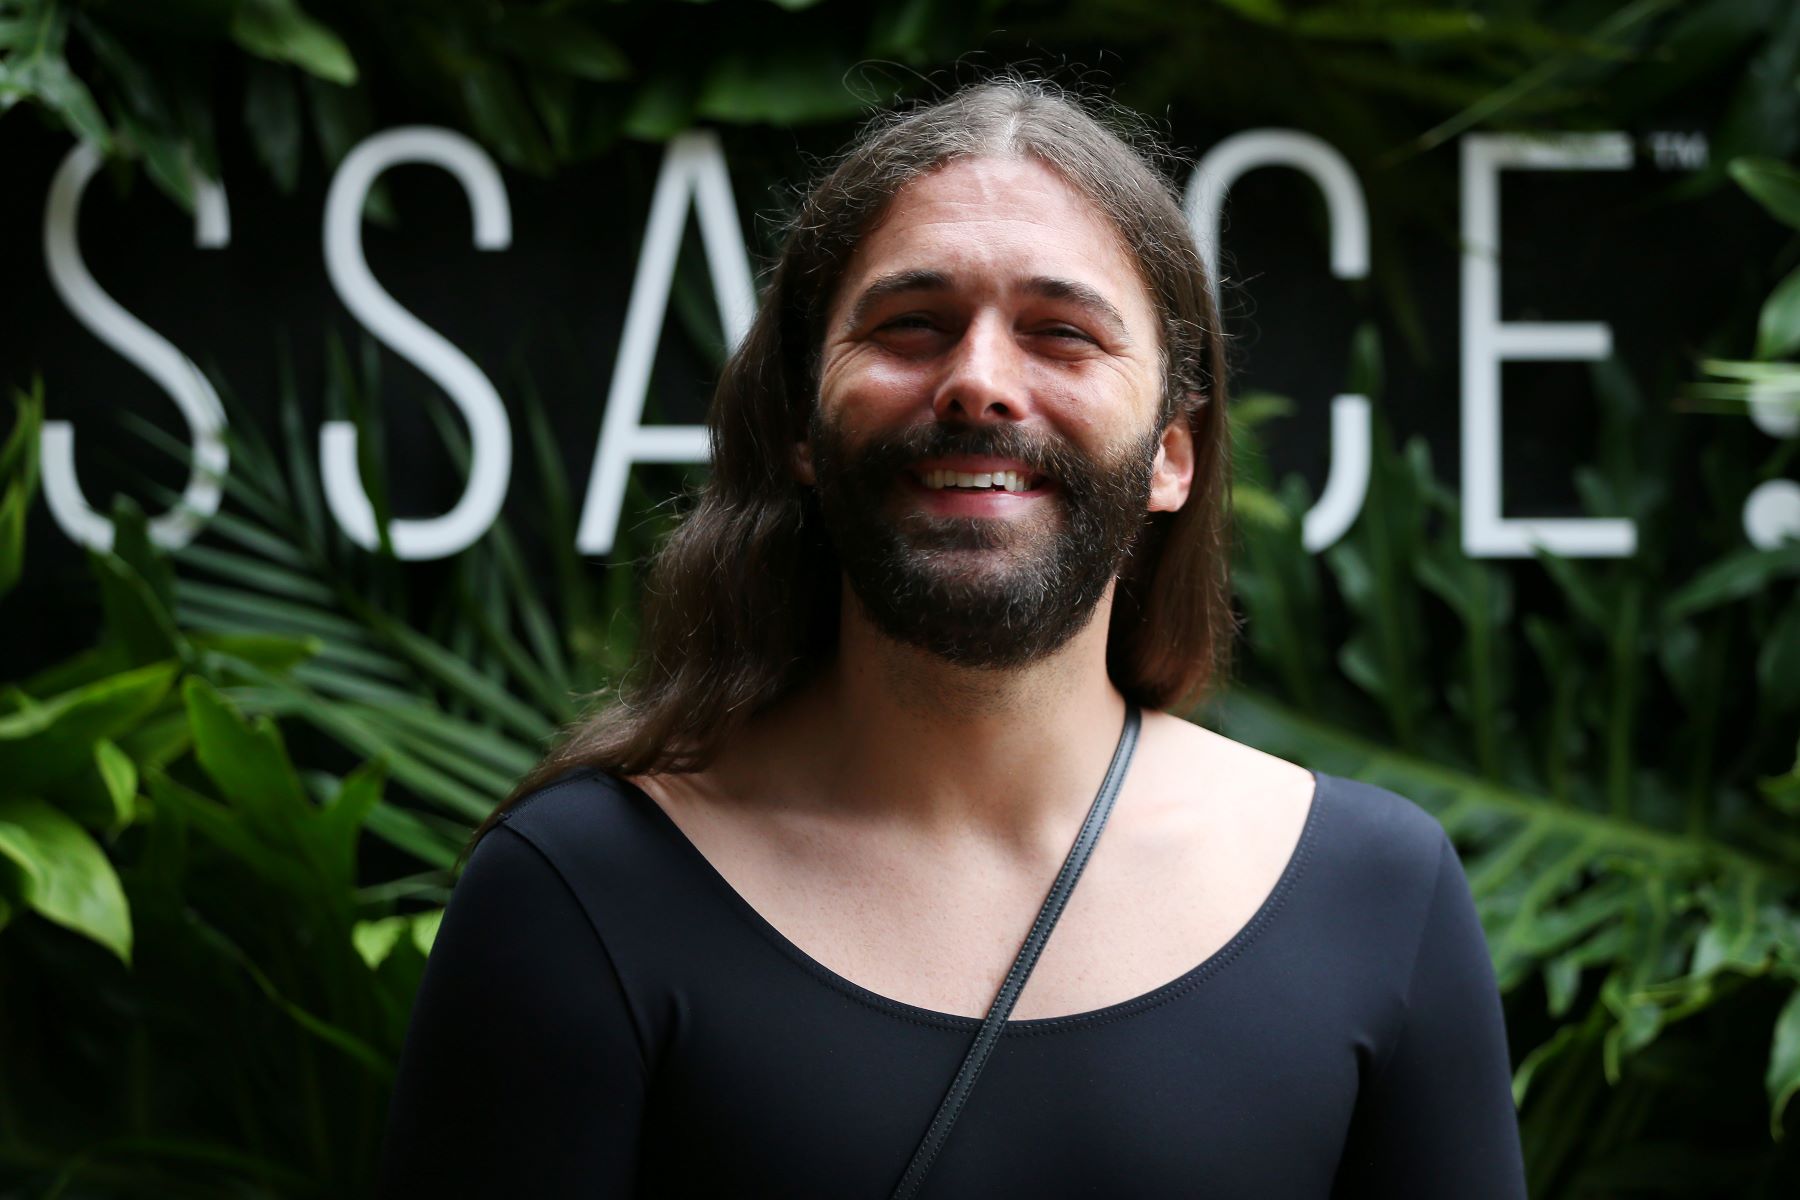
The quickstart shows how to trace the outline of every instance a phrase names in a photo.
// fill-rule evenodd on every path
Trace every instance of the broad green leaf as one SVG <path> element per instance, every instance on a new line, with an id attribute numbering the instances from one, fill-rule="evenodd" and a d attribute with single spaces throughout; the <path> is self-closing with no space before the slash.
<path id="1" fill-rule="evenodd" d="M 1765 1079 L 1765 1085 L 1770 1101 L 1770 1133 L 1777 1141 L 1783 1137 L 1783 1116 L 1788 1103 L 1800 1088 L 1800 988 L 1796 988 L 1787 999 L 1775 1023 Z"/>
<path id="2" fill-rule="evenodd" d="M 276 846 L 300 847 L 306 844 L 302 823 L 315 809 L 290 761 L 278 729 L 267 716 L 248 721 L 214 686 L 192 675 L 183 681 L 182 694 L 193 730 L 196 759 L 231 806 L 246 813 L 266 840 Z"/>
<path id="3" fill-rule="evenodd" d="M 391 952 L 410 925 L 409 918 L 404 916 L 389 916 L 377 919 L 356 922 L 352 930 L 352 939 L 355 949 L 371 970 L 378 968 Z"/>
<path id="4" fill-rule="evenodd" d="M 161 768 L 188 752 L 192 745 L 191 732 L 185 711 L 177 707 L 168 713 L 149 719 L 118 739 L 119 746 L 139 768 L 140 773 L 151 768 Z"/>
<path id="5" fill-rule="evenodd" d="M 131 959 L 132 933 L 129 907 L 117 874 L 96 841 L 71 818 L 37 799 L 0 799 L 0 854 L 10 859 L 25 875 L 23 902 L 47 918 L 103 945 L 128 965 Z"/>
<path id="6" fill-rule="evenodd" d="M 192 146 L 177 136 L 150 125 L 128 112 L 120 116 L 119 146 L 130 156 L 141 162 L 153 183 L 183 211 L 190 213 L 194 210 L 196 173 Z"/>
<path id="7" fill-rule="evenodd" d="M 411 915 L 398 915 L 357 922 L 353 929 L 353 941 L 356 949 L 371 970 L 379 968 L 405 936 L 423 956 L 429 954 L 445 911 L 441 908 Z"/>
<path id="8" fill-rule="evenodd" d="M 22 99 L 35 99 L 55 113 L 71 133 L 80 139 L 91 142 L 104 154 L 112 152 L 112 135 L 100 110 L 88 88 L 60 57 L 53 58 L 40 55 L 22 58 L 16 56 L 0 59 L 0 114 Z"/>
<path id="9" fill-rule="evenodd" d="M 624 131 L 632 137 L 648 141 L 665 141 L 686 130 L 694 121 L 699 90 L 697 82 L 684 71 L 664 70 L 635 88 L 623 124 Z"/>
<path id="10" fill-rule="evenodd" d="M 326 644 L 316 636 L 297 637 L 275 634 L 218 632 L 189 634 L 189 640 L 197 649 L 249 662 L 274 673 L 285 673 L 317 656 Z"/>
<path id="11" fill-rule="evenodd" d="M 115 554 L 102 554 L 89 550 L 89 562 L 92 573 L 99 582 L 101 603 L 107 637 L 121 648 L 130 664 L 138 665 L 181 657 L 183 638 L 170 612 L 161 604 L 152 587 L 130 564 Z"/>
<path id="12" fill-rule="evenodd" d="M 1731 160 L 1728 167 L 1731 177 L 1775 218 L 1800 230 L 1800 170 L 1789 164 L 1775 159 L 1752 157 L 1743 157 Z"/>
<path id="13" fill-rule="evenodd" d="M 616 43 L 598 33 L 589 24 L 568 16 L 510 8 L 491 32 L 492 41 L 503 50 L 524 60 L 534 75 L 538 69 L 559 71 L 580 79 L 603 83 L 628 78 L 631 73 L 630 61 Z"/>
<path id="14" fill-rule="evenodd" d="M 536 170 L 548 170 L 555 162 L 546 138 L 508 64 L 494 61 L 471 63 L 464 71 L 459 81 L 459 90 L 467 112 L 477 134 L 504 162 Z"/>
<path id="15" fill-rule="evenodd" d="M 160 812 L 177 813 L 207 840 L 253 870 L 260 881 L 311 901 L 320 885 L 290 845 L 274 846 L 257 834 L 244 814 L 182 785 L 159 769 L 145 773 L 146 789 Z"/>
<path id="16" fill-rule="evenodd" d="M 38 791 L 87 766 L 92 760 L 94 744 L 103 738 L 118 739 L 156 708 L 171 687 L 180 667 L 166 661 L 109 676 L 80 688 L 47 699 L 31 708 L 0 716 L 0 778 L 14 794 Z"/>
<path id="17" fill-rule="evenodd" d="M 231 23 L 231 37 L 243 48 L 253 54 L 278 62 L 289 62 L 330 83 L 348 86 L 357 82 L 358 71 L 350 52 L 334 31 L 306 14 L 295 0 L 238 0 Z"/>
<path id="18" fill-rule="evenodd" d="M 1792 356 L 1800 347 L 1800 267 L 1786 276 L 1765 301 L 1759 314 L 1756 356 L 1763 359 L 1776 359 Z"/>
<path id="19" fill-rule="evenodd" d="M 123 825 L 133 816 L 138 780 L 137 766 L 126 753 L 110 740 L 103 740 L 95 746 L 96 767 Z"/>
<path id="20" fill-rule="evenodd" d="M 853 63 L 829 45 L 799 46 L 766 47 L 754 52 L 729 52 L 715 60 L 701 90 L 696 109 L 700 115 L 734 123 L 764 122 L 787 125 L 851 118 L 886 97 L 869 93 L 870 87 L 889 87 L 876 76 L 850 74 Z"/>

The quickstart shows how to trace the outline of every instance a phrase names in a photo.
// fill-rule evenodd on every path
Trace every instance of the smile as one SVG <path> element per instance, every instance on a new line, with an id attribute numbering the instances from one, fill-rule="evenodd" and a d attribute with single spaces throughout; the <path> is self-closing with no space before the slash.
<path id="1" fill-rule="evenodd" d="M 1003 491 L 1013 493 L 1021 493 L 1032 490 L 1043 482 L 1042 478 L 1027 472 L 1008 470 L 992 472 L 966 472 L 943 469 L 931 469 L 914 472 L 914 477 L 928 490 L 944 490 Z"/>

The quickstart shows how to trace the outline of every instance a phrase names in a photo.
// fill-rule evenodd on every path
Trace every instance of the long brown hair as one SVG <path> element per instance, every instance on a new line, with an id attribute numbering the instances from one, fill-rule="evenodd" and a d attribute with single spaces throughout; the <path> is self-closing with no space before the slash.
<path id="1" fill-rule="evenodd" d="M 1131 115 L 1103 101 L 1074 97 L 1043 81 L 1007 76 L 970 85 L 938 102 L 876 118 L 798 205 L 751 329 L 723 368 L 708 415 L 713 470 L 693 509 L 656 554 L 647 580 L 640 659 L 617 692 L 600 694 L 601 706 L 562 731 L 561 741 L 471 836 L 471 847 L 515 801 L 574 768 L 594 767 L 619 776 L 702 770 L 747 718 L 796 689 L 831 659 L 836 647 L 840 574 L 812 496 L 791 474 L 791 448 L 804 437 L 815 392 L 824 321 L 851 251 L 905 184 L 955 159 L 980 156 L 1032 158 L 1048 165 L 1111 220 L 1139 269 L 1161 319 L 1166 419 L 1188 420 L 1197 456 L 1190 498 L 1177 513 L 1152 513 L 1115 590 L 1107 654 L 1109 675 L 1129 701 L 1155 709 L 1200 699 L 1221 679 L 1234 627 L 1228 596 L 1229 469 L 1224 343 L 1206 274 L 1173 188 L 1159 169 L 1168 158 Z"/>

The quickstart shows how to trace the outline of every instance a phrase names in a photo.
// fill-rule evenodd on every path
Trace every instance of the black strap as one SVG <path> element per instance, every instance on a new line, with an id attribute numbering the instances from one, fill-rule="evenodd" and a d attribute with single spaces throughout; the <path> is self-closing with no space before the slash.
<path id="1" fill-rule="evenodd" d="M 1130 765 L 1142 719 L 1137 706 L 1128 704 L 1122 731 L 1106 775 L 1072 847 L 939 1108 L 892 1195 L 895 1200 L 910 1200 L 916 1193 L 946 1141 L 1015 1004 L 1092 851 Z"/>

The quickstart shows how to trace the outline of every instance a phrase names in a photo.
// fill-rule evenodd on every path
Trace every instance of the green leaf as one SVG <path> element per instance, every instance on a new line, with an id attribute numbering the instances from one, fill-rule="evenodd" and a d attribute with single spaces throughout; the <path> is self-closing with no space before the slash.
<path id="1" fill-rule="evenodd" d="M 353 929 L 353 944 L 371 970 L 377 969 L 388 958 L 404 937 L 408 938 L 421 955 L 428 955 L 433 945 L 445 911 L 441 908 L 409 915 L 399 915 L 357 922 Z"/>
<path id="2" fill-rule="evenodd" d="M 201 678 L 190 676 L 183 681 L 182 694 L 193 730 L 196 759 L 223 795 L 234 806 L 246 812 L 266 841 L 275 846 L 297 846 L 305 844 L 300 824 L 314 809 L 289 759 L 278 730 L 267 716 L 248 721 L 218 690 Z"/>
<path id="3" fill-rule="evenodd" d="M 1580 1026 L 1573 1024 L 1563 1025 L 1550 1039 L 1527 1055 L 1514 1075 L 1512 1083 L 1512 1092 L 1515 1106 L 1522 1105 L 1532 1079 L 1541 1068 L 1564 1052 L 1570 1043 L 1578 1038 Z"/>
<path id="4" fill-rule="evenodd" d="M 597 82 L 610 82 L 630 77 L 631 67 L 625 54 L 615 43 L 599 34 L 588 24 L 567 16 L 510 8 L 492 31 L 492 41 L 503 50 L 526 61 L 530 67 L 558 71 L 577 78 Z"/>
<path id="5" fill-rule="evenodd" d="M 403 916 L 389 916 L 383 918 L 355 922 L 352 931 L 352 939 L 355 949 L 371 970 L 377 969 L 392 951 L 408 928 L 410 918 Z"/>
<path id="6" fill-rule="evenodd" d="M 115 833 L 130 823 L 136 815 L 136 800 L 139 776 L 136 762 L 113 741 L 104 739 L 96 743 L 94 750 L 95 776 L 100 784 L 99 791 L 106 805 L 106 812 L 101 827 L 109 834 Z"/>
<path id="7" fill-rule="evenodd" d="M 547 170 L 554 164 L 550 148 L 527 99 L 505 64 L 498 62 L 475 62 L 464 68 L 458 80 L 458 87 L 476 133 L 507 163 L 536 170 Z"/>
<path id="8" fill-rule="evenodd" d="M 357 67 L 347 47 L 331 29 L 305 14 L 294 0 L 239 0 L 230 27 L 231 37 L 248 52 L 278 62 L 291 62 L 319 78 L 336 84 L 348 86 L 358 81 Z"/>
<path id="9" fill-rule="evenodd" d="M 354 886 L 357 845 L 370 814 L 380 804 L 387 775 L 387 765 L 381 760 L 374 760 L 363 765 L 344 778 L 337 792 L 319 816 L 321 852 L 328 856 L 328 864 L 340 885 L 347 890 Z"/>
<path id="10" fill-rule="evenodd" d="M 36 379 L 29 391 L 14 390 L 15 421 L 4 444 L 0 446 L 0 596 L 4 596 L 22 575 L 25 555 L 25 518 L 38 493 L 38 457 L 44 406 L 41 379 Z"/>
<path id="11" fill-rule="evenodd" d="M 295 897 L 312 898 L 319 888 L 313 876 L 294 855 L 290 845 L 275 846 L 258 836 L 245 812 L 222 804 L 169 778 L 160 768 L 146 772 L 144 783 L 159 812 L 176 813 L 211 843 L 250 868 L 262 883 L 285 890 Z"/>
<path id="12" fill-rule="evenodd" d="M 89 89 L 70 69 L 64 60 L 40 55 L 23 58 L 11 57 L 0 61 L 0 114 L 22 99 L 34 99 L 56 113 L 68 130 L 79 139 L 91 142 L 105 154 L 111 154 L 113 137 Z"/>
<path id="13" fill-rule="evenodd" d="M 127 562 L 115 554 L 94 552 L 91 548 L 88 552 L 91 573 L 99 580 L 101 605 L 107 638 L 122 650 L 128 663 L 136 665 L 181 658 L 184 640 L 170 612 L 163 606 L 150 583 Z"/>
<path id="14" fill-rule="evenodd" d="M 257 155 L 282 193 L 291 194 L 297 184 L 301 162 L 302 134 L 299 93 L 287 68 L 265 62 L 253 61 L 247 64 L 243 118 Z"/>
<path id="15" fill-rule="evenodd" d="M 1783 1137 L 1783 1115 L 1787 1104 L 1800 1089 L 1800 987 L 1790 994 L 1775 1023 L 1765 1080 L 1765 1086 L 1770 1099 L 1770 1133 L 1777 1141 Z"/>
<path id="16" fill-rule="evenodd" d="M 1775 159 L 1755 157 L 1742 157 L 1731 160 L 1728 166 L 1730 176 L 1775 218 L 1800 230 L 1800 170 L 1789 164 Z"/>
<path id="17" fill-rule="evenodd" d="M 24 876 L 24 902 L 45 917 L 103 945 L 129 966 L 131 958 L 132 934 L 129 907 L 116 872 L 95 840 L 71 818 L 37 799 L 0 799 L 0 853 L 20 868 Z"/>
<path id="18" fill-rule="evenodd" d="M 245 970 L 267 998 L 300 1027 L 338 1049 L 362 1065 L 379 1079 L 391 1081 L 394 1068 L 392 1061 L 362 1038 L 337 1024 L 319 1017 L 288 998 L 250 956 L 216 928 L 196 918 L 190 920 L 190 926 L 202 939 Z"/>
<path id="19" fill-rule="evenodd" d="M 1784 278 L 1763 304 L 1759 317 L 1756 356 L 1762 359 L 1775 359 L 1787 357 L 1800 349 L 1800 267 Z"/>
<path id="20" fill-rule="evenodd" d="M 435 942 L 435 938 L 441 925 L 445 910 L 441 909 L 415 914 L 411 920 L 411 933 L 414 946 L 423 954 L 429 954 Z"/>
<path id="21" fill-rule="evenodd" d="M 1800 706 L 1800 594 L 1790 598 L 1781 615 L 1767 635 L 1758 655 L 1757 671 L 1761 695 L 1769 715 L 1789 712 Z"/>
<path id="22" fill-rule="evenodd" d="M 90 765 L 94 744 L 103 739 L 118 739 L 153 711 L 170 689 L 179 669 L 176 663 L 159 663 L 105 677 L 85 686 L 57 695 L 29 708 L 0 716 L 0 779 L 12 794 L 36 792 Z"/>
<path id="23" fill-rule="evenodd" d="M 1663 620 L 1665 625 L 1679 621 L 1694 614 L 1756 594 L 1776 579 L 1800 574 L 1800 543 L 1768 549 L 1741 549 L 1724 557 L 1679 588 L 1664 601 Z"/>
<path id="24" fill-rule="evenodd" d="M 887 98 L 854 89 L 846 75 L 853 63 L 839 56 L 834 46 L 788 46 L 725 54 L 715 62 L 700 92 L 696 110 L 703 116 L 734 123 L 764 122 L 785 125 L 844 119 L 856 116 L 871 103 Z"/>
<path id="25" fill-rule="evenodd" d="M 657 73 L 634 90 L 630 106 L 623 120 L 623 130 L 631 136 L 645 141 L 661 141 L 670 139 L 693 124 L 698 97 L 696 83 L 684 72 L 671 70 Z"/>
<path id="26" fill-rule="evenodd" d="M 211 652 L 252 663 L 270 672 L 285 673 L 317 656 L 324 648 L 324 643 L 317 637 L 296 637 L 278 634 L 217 632 L 190 634 L 190 641 L 200 652 Z"/>

